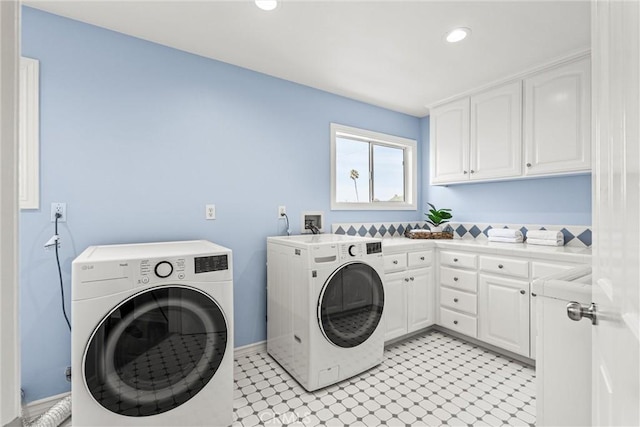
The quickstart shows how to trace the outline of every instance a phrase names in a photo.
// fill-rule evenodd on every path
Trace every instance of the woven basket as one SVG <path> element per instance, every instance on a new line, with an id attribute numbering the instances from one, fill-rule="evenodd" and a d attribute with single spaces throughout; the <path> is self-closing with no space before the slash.
<path id="1" fill-rule="evenodd" d="M 415 239 L 453 239 L 453 232 L 441 232 L 419 233 L 411 233 L 408 229 L 404 234 L 406 238 Z"/>

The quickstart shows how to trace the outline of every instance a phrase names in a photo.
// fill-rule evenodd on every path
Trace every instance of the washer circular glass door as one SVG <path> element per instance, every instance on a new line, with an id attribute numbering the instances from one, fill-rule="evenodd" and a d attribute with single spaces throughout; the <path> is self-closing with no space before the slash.
<path id="1" fill-rule="evenodd" d="M 204 293 L 193 288 L 178 286 L 164 286 L 144 291 L 122 302 L 103 319 L 91 337 L 85 354 L 83 371 L 88 389 L 96 401 L 108 410 L 125 416 L 140 417 L 155 415 L 174 409 L 196 395 L 212 378 L 221 364 L 227 344 L 227 325 L 222 310 L 214 300 Z"/>
<path id="2" fill-rule="evenodd" d="M 384 301 L 384 291 L 381 278 L 371 266 L 363 263 L 354 262 L 342 266 L 334 272 L 326 283 L 321 293 L 318 308 L 319 323 L 325 337 L 332 343 L 340 347 L 349 348 L 357 346 L 367 340 L 377 328 L 382 316 Z"/>

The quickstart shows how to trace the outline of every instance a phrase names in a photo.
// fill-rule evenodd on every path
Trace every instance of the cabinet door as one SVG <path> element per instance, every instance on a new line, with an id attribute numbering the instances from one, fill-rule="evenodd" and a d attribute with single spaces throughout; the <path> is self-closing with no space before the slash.
<path id="1" fill-rule="evenodd" d="M 480 180 L 520 176 L 522 172 L 522 135 L 521 128 L 522 82 L 518 81 L 492 89 L 471 97 L 470 102 L 470 180 Z"/>
<path id="2" fill-rule="evenodd" d="M 385 342 L 398 337 L 407 333 L 407 305 L 406 307 L 408 278 L 404 272 L 399 273 L 385 275 L 384 285 L 385 293 L 384 307 L 385 331 Z"/>
<path id="3" fill-rule="evenodd" d="M 407 295 L 407 312 L 408 332 L 412 332 L 424 328 L 433 324 L 434 322 L 435 302 L 434 283 L 432 267 L 408 271 L 409 283 Z"/>
<path id="4" fill-rule="evenodd" d="M 590 126 L 590 58 L 584 59 L 548 70 L 525 80 L 524 127 L 525 153 L 525 175 L 529 176 L 568 172 L 589 171 L 591 167 Z"/>
<path id="5" fill-rule="evenodd" d="M 479 280 L 478 305 L 478 339 L 524 356 L 529 357 L 529 282 L 500 278 L 481 274 Z"/>
<path id="6" fill-rule="evenodd" d="M 431 184 L 468 181 L 469 155 L 469 97 L 433 109 L 430 115 L 430 158 Z"/>

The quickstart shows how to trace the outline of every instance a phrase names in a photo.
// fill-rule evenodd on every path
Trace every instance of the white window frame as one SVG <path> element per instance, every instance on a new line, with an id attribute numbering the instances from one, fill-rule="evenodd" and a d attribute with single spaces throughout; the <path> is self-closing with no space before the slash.
<path id="1" fill-rule="evenodd" d="M 331 123 L 330 129 L 331 137 L 331 210 L 417 210 L 417 141 L 410 139 L 352 127 Z M 336 137 L 345 137 L 403 149 L 404 153 L 404 187 L 405 202 L 369 202 L 365 203 L 347 202 L 338 202 L 336 198 L 337 194 L 336 165 Z"/>
<path id="2" fill-rule="evenodd" d="M 39 61 L 32 58 L 20 57 L 19 86 L 19 154 L 18 158 L 19 162 L 19 203 L 20 209 L 39 209 L 40 205 L 39 182 Z"/>

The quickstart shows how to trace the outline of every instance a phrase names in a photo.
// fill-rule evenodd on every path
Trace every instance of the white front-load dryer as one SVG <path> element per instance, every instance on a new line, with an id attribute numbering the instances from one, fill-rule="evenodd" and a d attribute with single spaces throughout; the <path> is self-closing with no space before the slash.
<path id="1" fill-rule="evenodd" d="M 232 254 L 230 250 L 207 241 L 187 241 L 159 243 L 98 246 L 88 247 L 72 264 L 72 425 L 77 426 L 229 426 L 233 421 L 233 303 Z"/>
<path id="2" fill-rule="evenodd" d="M 384 324 L 382 320 L 384 305 L 383 269 L 384 264 L 380 239 L 337 235 L 269 237 L 267 243 L 268 276 L 267 323 L 267 349 L 269 354 L 293 376 L 305 389 L 312 391 L 338 382 L 363 372 L 383 362 L 384 342 Z"/>

